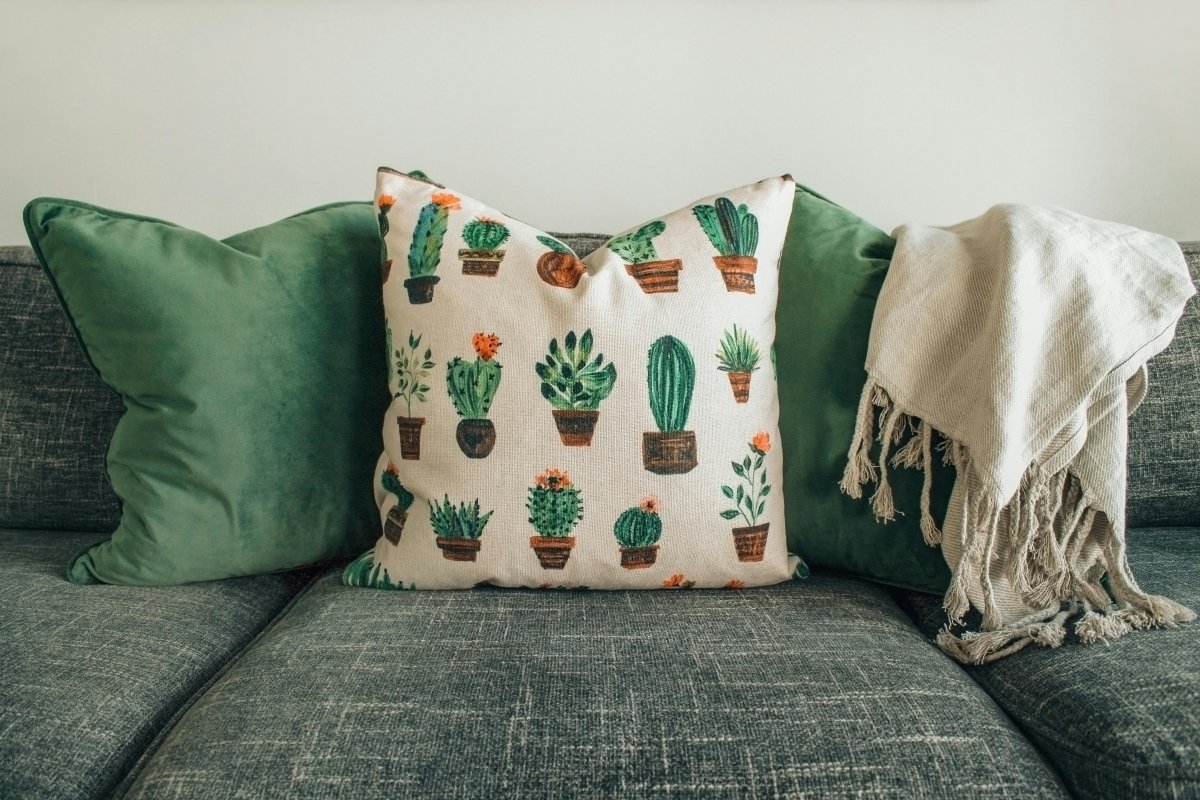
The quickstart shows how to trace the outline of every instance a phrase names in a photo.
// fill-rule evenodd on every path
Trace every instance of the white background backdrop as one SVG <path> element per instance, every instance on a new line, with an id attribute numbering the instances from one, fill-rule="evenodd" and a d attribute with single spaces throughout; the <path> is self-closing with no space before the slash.
<path id="1" fill-rule="evenodd" d="M 542 228 L 614 231 L 704 195 L 784 171 L 889 230 L 899 222 L 954 223 L 1002 200 L 1054 204 L 1184 238 L 1200 238 L 1200 4 L 1191 0 L 794 0 L 783 2 L 680 0 L 391 2 L 291 0 L 0 0 L 0 244 L 24 242 L 19 209 L 34 195 L 63 196 L 164 218 L 222 236 L 331 200 L 371 197 L 374 167 L 422 168 L 435 178 Z"/>

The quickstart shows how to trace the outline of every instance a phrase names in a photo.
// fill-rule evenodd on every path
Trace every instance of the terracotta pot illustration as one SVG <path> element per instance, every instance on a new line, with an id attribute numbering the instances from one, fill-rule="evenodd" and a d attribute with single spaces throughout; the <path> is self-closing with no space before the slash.
<path id="1" fill-rule="evenodd" d="M 421 452 L 421 438 L 422 428 L 426 421 L 425 417 L 408 417 L 400 415 L 397 419 L 400 439 L 402 458 L 406 460 L 419 460 Z"/>
<path id="2" fill-rule="evenodd" d="M 769 531 L 769 522 L 749 527 L 736 527 L 732 529 L 735 548 L 739 562 L 762 562 Z"/>
<path id="3" fill-rule="evenodd" d="M 748 402 L 749 396 L 751 376 L 751 372 L 731 372 L 727 373 L 736 403 L 743 404 Z"/>
<path id="4" fill-rule="evenodd" d="M 686 430 L 674 432 L 661 432 L 655 431 L 643 433 L 642 452 L 645 469 L 658 474 L 683 474 L 695 468 L 698 462 L 696 436 L 694 431 Z"/>
<path id="5" fill-rule="evenodd" d="M 587 410 L 553 409 L 552 414 L 560 435 L 563 444 L 569 446 L 587 446 L 591 443 L 598 418 L 599 410 Z"/>
<path id="6" fill-rule="evenodd" d="M 505 254 L 505 250 L 471 249 L 459 249 L 458 254 L 462 262 L 462 271 L 464 275 L 489 276 L 497 275 L 500 264 Z"/>
<path id="7" fill-rule="evenodd" d="M 645 293 L 655 293 L 678 292 L 678 286 L 679 274 L 682 268 L 682 261 L 678 259 L 652 261 L 638 264 L 626 264 L 626 271 L 635 278 L 639 285 Z"/>
<path id="8" fill-rule="evenodd" d="M 481 540 L 476 539 L 455 538 L 436 536 L 436 546 L 442 550 L 443 557 L 448 560 L 462 562 L 474 562 L 481 547 Z"/>
<path id="9" fill-rule="evenodd" d="M 757 269 L 757 258 L 752 256 L 714 256 L 713 259 L 716 266 L 721 272 L 727 291 L 755 294 L 755 281 L 754 276 Z"/>
<path id="10" fill-rule="evenodd" d="M 440 276 L 430 275 L 406 279 L 403 283 L 408 293 L 410 304 L 424 304 L 432 301 L 435 286 L 440 280 Z"/>
<path id="11" fill-rule="evenodd" d="M 386 283 L 389 278 L 393 261 L 390 258 L 381 263 L 382 282 Z"/>
<path id="12" fill-rule="evenodd" d="M 456 430 L 456 439 L 463 453 L 471 458 L 483 458 L 490 454 L 496 442 L 496 434 L 494 425 L 490 419 L 461 419 Z"/>
<path id="13" fill-rule="evenodd" d="M 530 543 L 543 569 L 564 569 L 576 541 L 575 536 L 558 537 L 530 536 Z"/>
<path id="14" fill-rule="evenodd" d="M 552 286 L 571 289 L 575 288 L 585 270 L 583 265 L 576 256 L 568 252 L 552 251 L 543 254 L 539 259 L 536 266 L 538 274 L 544 282 Z"/>
<path id="15" fill-rule="evenodd" d="M 408 514 L 407 510 L 397 505 L 390 509 L 386 517 L 383 530 L 385 538 L 392 544 L 397 545 L 400 540 L 407 518 Z"/>
<path id="16" fill-rule="evenodd" d="M 654 565 L 660 545 L 630 548 L 620 547 L 620 562 L 622 567 L 631 570 L 648 568 Z"/>

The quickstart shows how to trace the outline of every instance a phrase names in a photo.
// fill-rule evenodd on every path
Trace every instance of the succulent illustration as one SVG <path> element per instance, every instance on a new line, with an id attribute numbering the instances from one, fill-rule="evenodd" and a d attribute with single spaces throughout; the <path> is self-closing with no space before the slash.
<path id="1" fill-rule="evenodd" d="M 476 333 L 472 338 L 472 343 L 477 355 L 476 359 L 470 362 L 458 357 L 449 362 L 447 370 L 447 388 L 453 404 L 461 417 L 465 419 L 485 419 L 500 383 L 502 366 L 494 357 L 501 344 L 499 336 Z"/>
<path id="2" fill-rule="evenodd" d="M 459 198 L 451 193 L 443 192 L 434 192 L 429 203 L 422 207 L 419 213 L 408 255 L 409 271 L 413 278 L 433 276 L 440 262 L 441 251 L 447 229 L 450 211 L 461 208 Z"/>
<path id="3" fill-rule="evenodd" d="M 488 521 L 494 512 L 481 513 L 480 502 L 476 498 L 470 505 L 463 501 L 456 506 L 449 500 L 448 495 L 444 495 L 444 501 L 432 501 L 430 508 L 430 516 L 431 524 L 436 535 L 448 539 L 478 540 L 482 535 Z"/>
<path id="4" fill-rule="evenodd" d="M 462 233 L 465 243 L 473 250 L 494 250 L 498 248 L 509 238 L 510 232 L 507 226 L 497 220 L 486 217 L 479 217 L 465 224 Z"/>
<path id="5" fill-rule="evenodd" d="M 406 347 L 392 348 L 392 330 L 386 326 L 385 331 L 387 346 L 397 380 L 396 390 L 393 394 L 393 399 L 403 399 L 406 409 L 405 416 L 412 417 L 412 401 L 426 402 L 430 387 L 427 381 L 434 365 L 430 348 L 426 347 L 423 353 L 419 352 L 422 336 L 410 331 Z"/>
<path id="6" fill-rule="evenodd" d="M 673 336 L 665 335 L 654 342 L 649 350 L 648 375 L 649 404 L 656 424 L 663 433 L 683 431 L 688 418 L 695 385 L 695 366 L 693 358 L 685 345 Z"/>
<path id="7" fill-rule="evenodd" d="M 414 496 L 400 481 L 398 468 L 390 462 L 380 476 L 380 484 L 383 489 L 396 497 L 398 507 L 404 510 L 409 509 L 414 501 Z"/>
<path id="8" fill-rule="evenodd" d="M 725 331 L 716 356 L 719 362 L 719 370 L 727 372 L 736 372 L 747 373 L 757 370 L 761 357 L 760 349 L 757 341 L 748 334 L 746 330 L 734 324 L 731 329 Z"/>
<path id="9" fill-rule="evenodd" d="M 713 205 L 700 204 L 691 209 L 712 244 L 722 256 L 753 256 L 757 248 L 759 235 L 758 219 L 750 212 L 746 204 L 735 206 L 728 198 L 722 197 L 716 199 Z"/>
<path id="10" fill-rule="evenodd" d="M 647 497 L 637 506 L 622 512 L 614 525 L 614 534 L 621 547 L 632 548 L 650 547 L 658 542 L 662 533 L 662 523 L 659 513 L 659 503 L 656 497 Z"/>
<path id="11" fill-rule="evenodd" d="M 772 488 L 766 481 L 767 477 L 763 469 L 766 455 L 771 446 L 769 434 L 761 431 L 754 435 L 748 445 L 750 452 L 741 462 L 735 461 L 731 462 L 734 473 L 741 479 L 735 488 L 727 485 L 721 487 L 722 494 L 727 498 L 734 501 L 734 507 L 720 512 L 720 516 L 728 521 L 740 516 L 750 526 L 756 526 L 760 517 L 765 511 L 766 499 Z"/>
<path id="12" fill-rule="evenodd" d="M 590 327 L 579 338 L 574 331 L 567 332 L 561 347 L 556 337 L 551 340 L 544 362 L 535 364 L 535 372 L 540 379 L 542 396 L 556 409 L 597 410 L 600 404 L 612 391 L 617 375 L 615 367 L 612 363 L 604 364 L 603 353 L 591 358 L 594 340 Z"/>
<path id="13" fill-rule="evenodd" d="M 607 244 L 608 249 L 620 257 L 628 264 L 641 264 L 657 260 L 658 256 L 652 241 L 655 237 L 664 232 L 666 225 L 660 220 L 655 220 L 634 231 L 612 239 Z"/>
<path id="14" fill-rule="evenodd" d="M 568 474 L 556 469 L 549 469 L 536 476 L 535 485 L 528 489 L 527 509 L 529 513 L 529 522 L 540 535 L 546 537 L 567 537 L 582 518 L 583 512 L 579 489 L 573 485 Z"/>
<path id="15" fill-rule="evenodd" d="M 393 582 L 386 568 L 381 564 L 375 561 L 373 552 L 368 551 L 346 567 L 343 573 L 343 583 L 348 586 L 354 587 L 384 589 L 415 589 L 415 585 L 405 586 L 401 583 Z"/>

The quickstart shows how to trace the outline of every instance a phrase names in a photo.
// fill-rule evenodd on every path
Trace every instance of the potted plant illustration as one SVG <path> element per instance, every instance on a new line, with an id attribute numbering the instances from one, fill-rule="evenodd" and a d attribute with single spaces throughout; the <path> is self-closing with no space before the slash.
<path id="1" fill-rule="evenodd" d="M 347 566 L 343 573 L 343 580 L 346 586 L 392 590 L 415 589 L 415 585 L 404 586 L 403 582 L 393 582 L 387 569 L 382 564 L 375 562 L 374 551 L 368 551 Z"/>
<path id="2" fill-rule="evenodd" d="M 491 452 L 496 440 L 495 427 L 487 415 L 500 383 L 502 366 L 494 358 L 501 342 L 498 336 L 475 333 L 471 341 L 478 357 L 472 363 L 456 356 L 447 366 L 447 389 L 453 404 L 461 418 L 456 429 L 456 439 L 463 453 L 471 458 L 484 458 Z"/>
<path id="3" fill-rule="evenodd" d="M 535 483 L 528 491 L 527 507 L 529 514 L 529 521 L 538 534 L 530 538 L 530 543 L 543 569 L 564 569 L 575 543 L 575 537 L 569 534 L 582 518 L 582 508 L 579 489 L 574 486 L 568 474 L 555 469 L 549 469 L 536 476 Z"/>
<path id="4" fill-rule="evenodd" d="M 539 258 L 536 267 L 538 274 L 544 282 L 555 287 L 572 289 L 576 287 L 585 268 L 572 249 L 550 236 L 536 236 L 537 240 L 550 249 Z"/>
<path id="5" fill-rule="evenodd" d="M 639 285 L 645 293 L 678 292 L 678 273 L 682 270 L 682 261 L 678 259 L 659 260 L 652 239 L 665 231 L 665 223 L 659 219 L 643 226 L 637 230 L 612 239 L 607 244 L 607 248 L 625 261 L 627 272 L 636 279 Z"/>
<path id="6" fill-rule="evenodd" d="M 407 347 L 392 348 L 392 330 L 387 326 L 385 333 L 389 351 L 394 359 L 394 370 L 397 377 L 396 389 L 392 398 L 403 400 L 405 404 L 405 414 L 397 416 L 402 458 L 406 460 L 419 460 L 421 452 L 421 435 L 426 418 L 412 416 L 412 405 L 414 401 L 421 403 L 427 402 L 427 394 L 431 387 L 427 382 L 433 367 L 432 352 L 427 346 L 422 354 L 419 349 L 422 337 L 409 331 Z"/>
<path id="7" fill-rule="evenodd" d="M 574 331 L 568 332 L 561 347 L 556 338 L 551 340 L 544 362 L 535 364 L 535 372 L 541 380 L 541 394 L 553 406 L 552 415 L 564 446 L 587 446 L 591 443 L 599 413 L 599 405 L 611 392 L 616 379 L 616 369 L 612 363 L 603 364 L 603 353 L 590 360 L 593 344 L 593 334 L 589 328 L 579 338 Z"/>
<path id="8" fill-rule="evenodd" d="M 695 431 L 685 430 L 695 386 L 695 367 L 693 358 L 685 345 L 673 336 L 665 335 L 654 342 L 649 350 L 647 371 L 650 409 L 659 430 L 643 432 L 642 452 L 645 469 L 658 474 L 677 474 L 689 472 L 697 465 L 697 447 Z"/>
<path id="9" fill-rule="evenodd" d="M 395 464 L 390 463 L 380 475 L 380 482 L 383 489 L 396 497 L 396 502 L 388 512 L 385 518 L 383 531 L 386 539 L 394 545 L 399 543 L 408 515 L 408 511 L 414 500 L 414 495 L 403 486 L 399 478 L 399 471 Z"/>
<path id="10" fill-rule="evenodd" d="M 432 302 L 434 287 L 441 279 L 435 274 L 440 261 L 440 256 L 448 224 L 449 212 L 461 208 L 459 198 L 451 193 L 434 192 L 429 203 L 422 207 L 419 213 L 408 255 L 410 277 L 403 282 L 411 304 L 423 304 Z"/>
<path id="11" fill-rule="evenodd" d="M 740 480 L 735 488 L 727 485 L 721 487 L 722 494 L 734 502 L 734 507 L 719 513 L 723 519 L 732 520 L 739 517 L 748 524 L 732 529 L 735 549 L 740 562 L 759 562 L 763 560 L 770 524 L 757 522 L 765 511 L 766 499 L 771 489 L 763 468 L 766 455 L 770 449 L 769 433 L 757 432 L 748 444 L 750 452 L 741 462 L 735 461 L 731 462 L 733 470 Z"/>
<path id="12" fill-rule="evenodd" d="M 758 220 L 749 210 L 746 204 L 735 206 L 728 198 L 720 197 L 711 205 L 702 204 L 693 207 L 693 213 L 719 255 L 713 257 L 715 265 L 721 272 L 727 291 L 753 294 L 755 290 L 755 273 L 757 269 L 757 260 L 755 256 L 759 235 Z"/>
<path id="13" fill-rule="evenodd" d="M 716 356 L 719 362 L 719 370 L 726 372 L 733 392 L 735 402 L 741 404 L 748 403 L 752 371 L 757 370 L 761 356 L 759 346 L 756 340 L 749 336 L 746 330 L 735 324 L 730 330 L 725 331 Z"/>
<path id="14" fill-rule="evenodd" d="M 480 503 L 477 498 L 469 505 L 462 501 L 457 507 L 449 500 L 448 496 L 444 496 L 444 500 L 440 502 L 435 500 L 431 505 L 430 518 L 432 527 L 436 537 L 436 544 L 445 559 L 462 562 L 474 562 L 481 547 L 480 538 L 493 511 L 480 514 Z"/>
<path id="15" fill-rule="evenodd" d="M 386 237 L 390 229 L 388 218 L 388 213 L 395 203 L 395 198 L 387 194 L 382 194 L 377 198 L 378 216 L 378 223 L 380 232 L 381 252 L 381 266 L 382 282 L 386 283 L 390 275 L 392 260 L 388 256 Z"/>
<path id="16" fill-rule="evenodd" d="M 621 513 L 614 526 L 614 534 L 620 546 L 620 565 L 630 570 L 650 568 L 656 561 L 662 529 L 662 523 L 659 514 L 660 504 L 655 496 L 647 496 L 636 506 Z"/>
<path id="17" fill-rule="evenodd" d="M 464 227 L 462 233 L 463 238 L 468 247 L 457 252 L 462 262 L 462 271 L 464 275 L 495 276 L 506 251 L 498 249 L 509 237 L 511 231 L 499 220 L 481 216 L 467 223 Z"/>

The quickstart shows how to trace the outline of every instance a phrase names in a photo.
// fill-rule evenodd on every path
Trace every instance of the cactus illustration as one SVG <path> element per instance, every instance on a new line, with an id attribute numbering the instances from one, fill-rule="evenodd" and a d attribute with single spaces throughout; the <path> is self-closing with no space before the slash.
<path id="1" fill-rule="evenodd" d="M 620 562 L 622 567 L 632 570 L 649 568 L 655 563 L 659 548 L 657 544 L 662 534 L 662 523 L 659 513 L 659 500 L 653 496 L 648 496 L 642 500 L 640 504 L 621 513 L 614 525 L 614 534 L 620 546 Z"/>
<path id="2" fill-rule="evenodd" d="M 570 533 L 582 518 L 583 512 L 579 489 L 575 487 L 567 473 L 554 469 L 549 469 L 536 476 L 535 485 L 529 488 L 526 507 L 529 513 L 529 521 L 539 535 L 531 537 L 530 543 L 542 566 L 547 569 L 564 569 L 576 540 Z"/>
<path id="3" fill-rule="evenodd" d="M 755 289 L 754 274 L 757 268 L 756 252 L 759 239 L 759 226 L 757 218 L 744 203 L 737 206 L 726 197 L 718 197 L 712 205 L 702 204 L 693 207 L 692 212 L 719 255 L 714 257 L 714 263 L 721 272 L 728 291 L 754 294 Z"/>
<path id="4" fill-rule="evenodd" d="M 665 231 L 666 225 L 660 219 L 647 224 L 636 230 L 610 240 L 607 244 L 608 249 L 624 260 L 626 266 L 626 270 L 638 283 L 640 288 L 646 293 L 677 292 L 679 275 L 683 262 L 679 259 L 670 259 L 660 260 L 652 240 Z"/>
<path id="5" fill-rule="evenodd" d="M 486 457 L 494 446 L 496 438 L 494 424 L 486 418 L 500 383 L 502 366 L 494 357 L 501 344 L 499 336 L 476 333 L 472 338 L 472 343 L 478 357 L 471 363 L 457 356 L 447 365 L 447 389 L 453 404 L 461 418 L 456 433 L 456 438 L 465 455 L 472 458 Z"/>
<path id="6" fill-rule="evenodd" d="M 422 207 L 419 213 L 408 255 L 410 278 L 404 282 L 412 304 L 428 303 L 432 300 L 434 285 L 440 280 L 435 274 L 439 264 L 450 212 L 461 207 L 459 197 L 445 192 L 434 192 L 429 203 Z"/>
<path id="7" fill-rule="evenodd" d="M 395 198 L 387 194 L 382 194 L 377 198 L 378 218 L 378 224 L 380 233 L 382 282 L 386 283 L 390 275 L 392 261 L 388 256 L 386 237 L 390 229 L 388 214 L 395 203 Z"/>
<path id="8" fill-rule="evenodd" d="M 462 233 L 465 243 L 473 250 L 494 250 L 501 246 L 509 237 L 510 230 L 500 221 L 485 217 L 479 217 L 465 224 Z"/>
<path id="9" fill-rule="evenodd" d="M 646 470 L 660 474 L 675 474 L 688 472 L 697 465 L 697 451 L 695 431 L 685 430 L 695 386 L 695 366 L 693 358 L 685 345 L 673 336 L 667 335 L 655 340 L 648 353 L 647 379 L 651 412 L 659 431 L 643 433 L 643 459 Z"/>
<path id="10" fill-rule="evenodd" d="M 380 485 L 386 491 L 395 496 L 396 502 L 388 512 L 384 522 L 384 537 L 394 545 L 399 543 L 408 517 L 408 511 L 414 501 L 414 495 L 404 487 L 399 478 L 399 471 L 395 464 L 389 463 L 380 476 Z"/>
<path id="11" fill-rule="evenodd" d="M 445 559 L 453 561 L 475 561 L 481 545 L 480 540 L 487 523 L 494 512 L 481 513 L 480 501 L 476 499 L 470 504 L 461 501 L 456 507 L 445 494 L 443 501 L 433 501 L 430 506 L 430 522 L 436 537 L 436 544 L 441 550 Z"/>
<path id="12" fill-rule="evenodd" d="M 615 253 L 627 263 L 633 265 L 646 263 L 656 260 L 658 256 L 652 240 L 665 231 L 666 225 L 660 220 L 656 220 L 645 225 L 635 231 L 611 239 L 607 244 L 608 249 Z"/>

